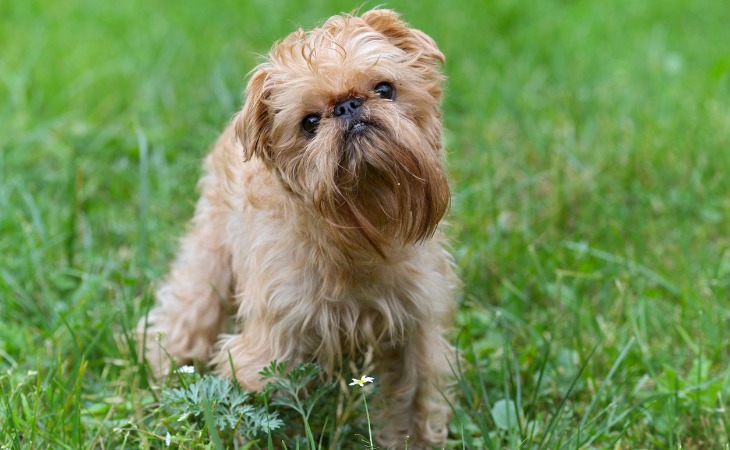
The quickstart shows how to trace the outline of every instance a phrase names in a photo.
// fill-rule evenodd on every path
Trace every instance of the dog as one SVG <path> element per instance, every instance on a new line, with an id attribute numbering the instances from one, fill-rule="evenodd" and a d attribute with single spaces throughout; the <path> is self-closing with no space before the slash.
<path id="1" fill-rule="evenodd" d="M 327 374 L 335 374 L 346 358 L 355 359 L 372 350 L 379 384 L 374 433 L 380 446 L 401 448 L 407 436 L 411 450 L 443 445 L 451 412 L 447 401 L 454 350 L 447 340 L 453 318 L 458 281 L 447 241 L 439 225 L 450 205 L 450 190 L 444 167 L 441 112 L 443 54 L 429 35 L 408 26 L 394 10 L 374 9 L 359 15 L 338 14 L 311 31 L 298 30 L 274 45 L 264 61 L 251 72 L 241 112 L 235 116 L 205 160 L 199 198 L 189 232 L 184 237 L 172 269 L 156 295 L 156 304 L 138 326 L 143 355 L 158 375 L 168 374 L 172 361 L 206 360 L 219 375 L 234 376 L 249 391 L 263 388 L 259 372 L 272 361 L 317 362 Z M 235 334 L 225 334 L 229 313 L 235 313 Z"/>

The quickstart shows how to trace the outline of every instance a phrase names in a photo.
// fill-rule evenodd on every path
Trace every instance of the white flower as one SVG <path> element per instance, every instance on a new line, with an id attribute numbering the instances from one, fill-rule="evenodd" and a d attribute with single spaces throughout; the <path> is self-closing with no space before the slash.
<path id="1" fill-rule="evenodd" d="M 187 365 L 185 366 L 179 367 L 176 371 L 177 373 L 182 374 L 191 374 L 195 373 L 195 369 L 194 366 Z"/>
<path id="2" fill-rule="evenodd" d="M 360 379 L 351 379 L 354 381 L 348 385 L 353 386 L 357 384 L 361 387 L 362 387 L 367 383 L 371 383 L 375 380 L 373 379 L 375 378 L 367 376 L 363 375 Z"/>
<path id="3" fill-rule="evenodd" d="M 171 441 L 171 437 L 169 432 L 167 432 L 165 439 L 165 445 L 168 446 L 169 446 Z"/>

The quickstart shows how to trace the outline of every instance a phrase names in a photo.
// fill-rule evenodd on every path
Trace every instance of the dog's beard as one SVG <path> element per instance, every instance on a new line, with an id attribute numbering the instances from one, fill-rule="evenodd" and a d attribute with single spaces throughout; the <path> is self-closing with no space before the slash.
<path id="1" fill-rule="evenodd" d="M 278 166 L 283 179 L 300 199 L 317 211 L 323 220 L 325 232 L 337 246 L 351 256 L 362 251 L 370 252 L 374 251 L 384 257 L 392 246 L 415 243 L 430 237 L 449 206 L 450 196 L 448 184 L 440 160 L 440 133 L 424 133 L 411 119 L 392 114 L 364 114 L 361 120 L 364 127 L 352 126 L 343 121 L 322 128 L 297 156 Z"/>

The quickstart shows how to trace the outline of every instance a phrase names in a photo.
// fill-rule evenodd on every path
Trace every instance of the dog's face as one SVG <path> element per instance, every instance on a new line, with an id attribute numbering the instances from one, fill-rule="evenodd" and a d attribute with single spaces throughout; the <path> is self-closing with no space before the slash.
<path id="1" fill-rule="evenodd" d="M 372 10 L 359 17 L 333 16 L 321 27 L 306 33 L 299 30 L 274 46 L 265 62 L 256 68 L 249 82 L 244 107 L 236 119 L 236 132 L 247 159 L 258 156 L 276 174 L 291 195 L 322 217 L 324 230 L 338 246 L 349 253 L 365 250 L 385 256 L 388 247 L 413 243 L 430 237 L 449 205 L 450 195 L 442 164 L 440 101 L 442 77 L 439 68 L 443 56 L 432 39 L 420 31 L 409 28 L 390 10 Z"/>

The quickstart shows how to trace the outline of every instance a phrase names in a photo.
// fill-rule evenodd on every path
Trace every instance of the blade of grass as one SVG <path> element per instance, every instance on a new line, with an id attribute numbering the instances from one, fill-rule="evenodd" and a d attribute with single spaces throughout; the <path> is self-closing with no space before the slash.
<path id="1" fill-rule="evenodd" d="M 531 407 L 532 417 L 532 426 L 530 431 L 528 444 L 526 448 L 531 449 L 535 433 L 535 428 L 537 425 L 537 395 L 540 390 L 546 369 L 550 351 L 550 343 L 545 343 L 544 347 L 545 349 L 542 361 L 539 368 L 538 377 L 531 402 L 532 408 Z"/>
<path id="2" fill-rule="evenodd" d="M 208 434 L 216 450 L 224 450 L 224 449 L 217 431 L 217 424 L 212 412 L 211 405 L 206 395 L 201 396 L 203 411 L 204 418 L 208 432 Z"/>
<path id="3" fill-rule="evenodd" d="M 672 294 L 677 297 L 681 297 L 682 294 L 681 289 L 661 275 L 636 262 L 620 256 L 612 254 L 608 252 L 589 247 L 582 243 L 576 242 L 564 242 L 563 247 L 576 252 L 589 255 L 604 261 L 627 267 L 630 271 L 641 274 L 658 285 L 662 287 Z"/>
<path id="4" fill-rule="evenodd" d="M 148 213 L 149 183 L 148 179 L 149 153 L 148 139 L 144 130 L 137 120 L 134 121 L 134 127 L 139 153 L 139 214 L 138 227 L 139 239 L 138 243 L 139 265 L 144 272 L 147 268 L 148 254 L 149 254 L 147 233 L 148 233 L 147 217 Z"/>
<path id="5" fill-rule="evenodd" d="M 599 343 L 596 343 L 585 359 L 578 372 L 572 381 L 567 391 L 564 395 L 556 411 L 552 416 L 543 436 L 538 444 L 538 448 L 542 448 L 546 438 L 551 435 L 557 419 L 562 413 L 564 407 L 576 384 L 598 347 Z"/>
<path id="6" fill-rule="evenodd" d="M 451 370 L 454 375 L 457 384 L 464 398 L 464 402 L 471 408 L 478 408 L 472 391 L 467 381 L 462 369 L 461 360 L 458 343 L 460 339 L 457 339 L 457 344 L 455 347 L 455 357 L 456 369 L 450 360 L 448 361 Z M 474 419 L 483 437 L 484 442 L 490 450 L 494 450 L 494 444 L 491 439 L 485 417 L 488 412 L 483 414 L 478 409 L 475 412 L 476 416 Z M 459 417 L 458 412 L 452 404 L 447 400 L 456 417 Z M 481 375 L 478 366 L 476 372 L 479 377 Z"/>
<path id="7" fill-rule="evenodd" d="M 3 428 L 3 433 L 7 436 L 12 436 L 12 441 L 14 448 L 20 450 L 21 448 L 19 437 L 19 434 L 14 413 L 14 409 L 11 404 L 10 393 L 6 390 L 5 385 L 0 378 L 0 388 L 2 391 L 2 395 L 6 412 L 4 415 L 6 422 Z"/>
<path id="8" fill-rule="evenodd" d="M 580 435 L 580 431 L 584 426 L 593 409 L 601 397 L 606 388 L 610 383 L 616 371 L 626 357 L 634 342 L 633 336 L 624 347 L 616 360 L 612 366 L 597 393 L 592 398 L 592 399 L 584 413 L 578 428 Z"/>
<path id="9" fill-rule="evenodd" d="M 264 391 L 263 395 L 263 399 L 264 403 L 267 422 L 267 450 L 274 450 L 273 443 L 270 427 L 269 428 L 270 420 L 268 402 L 268 393 Z"/>
<path id="10" fill-rule="evenodd" d="M 491 418 L 491 405 L 488 397 L 486 385 L 483 378 L 481 369 L 478 360 L 476 351 L 475 351 L 472 342 L 471 350 L 475 357 L 474 361 L 475 371 L 477 376 L 479 391 L 481 395 L 483 404 L 485 406 L 487 414 L 477 416 L 477 423 L 489 449 L 494 449 L 495 447 L 490 435 L 488 425 L 485 419 L 486 415 L 488 414 Z M 459 364 L 459 370 L 461 373 L 460 361 L 457 353 L 457 364 Z"/>

